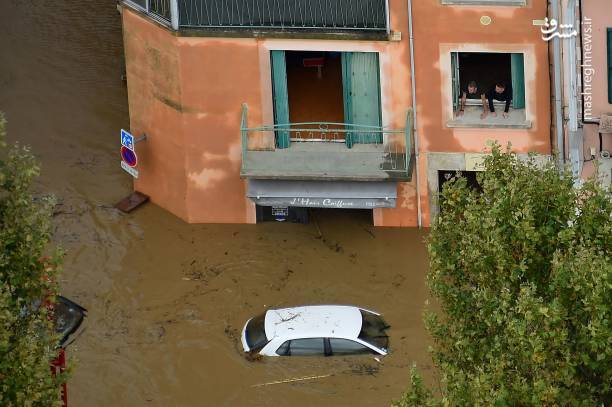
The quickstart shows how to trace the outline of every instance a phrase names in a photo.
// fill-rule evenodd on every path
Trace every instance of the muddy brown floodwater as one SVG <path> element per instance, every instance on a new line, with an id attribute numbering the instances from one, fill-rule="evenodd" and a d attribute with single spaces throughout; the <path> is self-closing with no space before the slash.
<path id="1" fill-rule="evenodd" d="M 431 379 L 431 362 L 426 350 L 429 342 L 422 323 L 423 305 L 427 296 L 424 280 L 427 264 L 422 232 L 414 229 L 373 229 L 367 212 L 320 211 L 314 214 L 318 226 L 274 223 L 255 225 L 188 225 L 151 203 L 128 216 L 118 212 L 111 206 L 131 191 L 131 179 L 119 167 L 119 129 L 129 127 L 126 87 L 122 80 L 122 43 L 120 19 L 113 0 L 58 0 L 50 2 L 31 0 L 2 0 L 0 7 L 0 111 L 6 112 L 10 140 L 30 145 L 42 164 L 42 174 L 36 190 L 55 194 L 60 201 L 55 214 L 55 242 L 66 250 L 62 287 L 64 294 L 90 309 L 85 331 L 69 349 L 69 357 L 78 361 L 68 388 L 72 406 L 386 406 L 406 388 L 410 365 L 416 362 Z M 315 303 L 351 303 L 381 311 L 391 325 L 391 354 L 379 363 L 371 357 L 331 358 L 275 358 L 248 362 L 239 350 L 238 334 L 245 320 L 268 307 L 288 306 Z M 315 375 L 327 377 L 302 382 L 256 386 L 263 383 Z"/>

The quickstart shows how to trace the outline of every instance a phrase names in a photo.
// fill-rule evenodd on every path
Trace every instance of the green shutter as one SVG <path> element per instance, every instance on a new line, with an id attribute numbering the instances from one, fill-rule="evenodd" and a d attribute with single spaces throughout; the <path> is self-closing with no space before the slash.
<path id="1" fill-rule="evenodd" d="M 608 103 L 612 104 L 612 28 L 607 28 L 607 37 L 608 57 Z"/>
<path id="2" fill-rule="evenodd" d="M 352 53 L 348 52 L 342 52 L 341 55 L 342 75 L 343 85 L 344 118 L 345 123 L 353 123 L 352 114 L 351 81 L 352 74 L 351 73 L 351 69 Z"/>
<path id="3" fill-rule="evenodd" d="M 452 52 L 451 55 L 452 86 L 453 110 L 456 111 L 459 109 L 459 102 L 461 89 L 460 88 L 459 62 L 458 56 L 460 55 L 456 52 Z"/>
<path id="4" fill-rule="evenodd" d="M 524 66 L 524 55 L 521 53 L 512 53 L 511 56 L 511 71 L 512 83 L 513 103 L 513 108 L 518 109 L 525 109 L 525 89 Z"/>
<path id="5" fill-rule="evenodd" d="M 288 96 L 287 77 L 285 51 L 273 50 L 271 54 L 272 78 L 273 92 L 274 114 L 275 124 L 289 124 L 289 109 Z M 290 131 L 276 131 L 276 144 L 277 148 L 285 148 L 289 147 L 290 141 Z"/>
<path id="6" fill-rule="evenodd" d="M 350 124 L 372 126 L 381 126 L 381 114 L 379 69 L 378 54 L 371 52 L 348 52 L 342 54 L 342 65 L 345 121 Z M 355 143 L 382 143 L 382 133 L 368 133 L 364 132 L 346 136 L 347 147 L 351 147 Z"/>

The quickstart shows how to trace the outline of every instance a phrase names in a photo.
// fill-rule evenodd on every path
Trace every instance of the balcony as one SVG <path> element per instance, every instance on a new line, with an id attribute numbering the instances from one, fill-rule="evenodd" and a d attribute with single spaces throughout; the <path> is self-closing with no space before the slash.
<path id="1" fill-rule="evenodd" d="M 405 129 L 391 129 L 375 126 L 363 126 L 354 124 L 317 122 L 280 124 L 257 127 L 248 127 L 248 108 L 243 104 L 241 129 L 242 137 L 242 158 L 241 177 L 254 179 L 340 181 L 410 181 L 414 162 L 414 152 L 411 109 L 407 114 Z"/>
<path id="2" fill-rule="evenodd" d="M 303 32 L 322 32 L 376 34 L 387 35 L 389 27 L 388 0 L 250 0 L 246 1 L 240 0 L 124 0 L 123 4 L 142 13 L 170 28 L 183 31 L 206 30 L 234 31 Z"/>

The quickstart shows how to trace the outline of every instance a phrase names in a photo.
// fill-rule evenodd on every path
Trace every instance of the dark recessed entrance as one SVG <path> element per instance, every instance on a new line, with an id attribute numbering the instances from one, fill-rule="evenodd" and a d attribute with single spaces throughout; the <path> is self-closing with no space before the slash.
<path id="1" fill-rule="evenodd" d="M 477 180 L 478 171 L 469 171 L 447 170 L 438 170 L 438 192 L 442 194 L 443 186 L 444 184 L 452 179 L 457 177 L 458 175 L 462 177 L 466 178 L 468 186 L 473 189 L 478 191 L 482 191 L 482 188 L 479 184 Z"/>
<path id="2" fill-rule="evenodd" d="M 340 222 L 341 223 L 349 222 L 366 225 L 373 225 L 373 211 L 365 209 L 341 209 L 343 210 L 324 208 L 281 207 L 262 206 L 256 205 L 256 223 L 269 222 L 283 222 L 307 224 L 323 222 L 327 224 Z"/>
<path id="3" fill-rule="evenodd" d="M 286 51 L 286 62 L 289 114 L 289 121 L 294 123 L 307 122 L 329 122 L 340 123 L 344 121 L 343 85 L 341 52 L 314 52 Z"/>

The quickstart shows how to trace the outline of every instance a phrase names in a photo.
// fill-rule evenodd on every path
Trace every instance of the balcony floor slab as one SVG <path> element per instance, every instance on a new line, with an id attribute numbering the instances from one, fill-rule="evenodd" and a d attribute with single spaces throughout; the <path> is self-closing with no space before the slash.
<path id="1" fill-rule="evenodd" d="M 289 148 L 270 151 L 248 151 L 241 174 L 244 177 L 256 179 L 328 180 L 378 181 L 385 180 L 409 180 L 408 171 L 400 171 L 404 166 L 405 154 L 386 153 L 383 146 L 379 144 L 355 144 L 350 150 L 344 143 L 318 142 L 292 142 Z M 393 165 L 394 161 L 403 164 L 400 169 Z"/>

